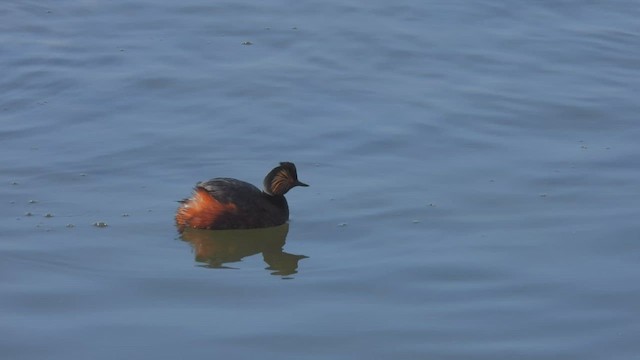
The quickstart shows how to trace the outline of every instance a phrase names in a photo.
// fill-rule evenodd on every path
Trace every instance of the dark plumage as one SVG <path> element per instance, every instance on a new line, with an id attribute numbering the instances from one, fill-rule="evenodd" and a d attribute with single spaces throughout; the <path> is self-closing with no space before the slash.
<path id="1" fill-rule="evenodd" d="M 284 196 L 290 189 L 296 186 L 309 186 L 297 180 L 297 172 L 294 164 L 289 162 L 283 162 L 266 175 L 264 182 L 264 192 L 246 182 L 230 178 L 216 178 L 197 184 L 192 197 L 183 201 L 176 214 L 176 222 L 180 231 L 187 227 L 206 229 L 244 229 L 268 227 L 284 224 L 289 219 L 289 210 L 286 198 Z"/>

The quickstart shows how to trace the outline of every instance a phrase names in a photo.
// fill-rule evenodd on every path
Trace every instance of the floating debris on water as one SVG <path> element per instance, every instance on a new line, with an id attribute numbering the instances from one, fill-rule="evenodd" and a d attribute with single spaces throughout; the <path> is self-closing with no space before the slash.
<path id="1" fill-rule="evenodd" d="M 99 228 L 104 228 L 108 227 L 108 224 L 106 222 L 98 221 L 100 222 L 96 222 L 92 225 Z"/>

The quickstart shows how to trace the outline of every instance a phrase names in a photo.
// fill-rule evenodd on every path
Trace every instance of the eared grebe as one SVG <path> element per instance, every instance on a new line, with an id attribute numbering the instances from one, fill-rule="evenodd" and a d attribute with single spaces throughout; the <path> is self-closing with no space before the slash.
<path id="1" fill-rule="evenodd" d="M 202 229 L 242 229 L 261 228 L 281 225 L 288 221 L 289 215 L 288 205 L 284 195 L 292 188 L 296 186 L 309 186 L 298 180 L 296 168 L 292 162 L 281 162 L 279 166 L 270 171 L 264 179 L 264 192 L 246 182 L 230 178 L 215 178 L 205 182 L 198 183 L 191 198 L 181 201 L 182 205 L 177 209 L 176 220 L 178 228 L 181 232 L 188 227 Z"/>

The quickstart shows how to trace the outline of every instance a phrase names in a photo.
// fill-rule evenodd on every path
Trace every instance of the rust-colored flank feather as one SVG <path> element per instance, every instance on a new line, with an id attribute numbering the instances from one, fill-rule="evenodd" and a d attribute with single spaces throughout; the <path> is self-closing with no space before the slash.
<path id="1" fill-rule="evenodd" d="M 224 204 L 217 200 L 204 188 L 198 187 L 194 190 L 194 195 L 189 199 L 185 201 L 176 214 L 176 221 L 178 226 L 181 230 L 188 226 L 203 229 L 209 228 L 216 223 L 216 220 L 227 213 L 231 213 L 236 211 L 236 206 L 232 203 Z"/>

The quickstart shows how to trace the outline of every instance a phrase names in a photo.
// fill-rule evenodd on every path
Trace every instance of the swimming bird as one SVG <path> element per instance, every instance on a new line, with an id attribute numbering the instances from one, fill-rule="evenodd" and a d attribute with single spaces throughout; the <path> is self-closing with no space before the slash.
<path id="1" fill-rule="evenodd" d="M 245 229 L 271 227 L 283 224 L 289 220 L 289 210 L 287 201 L 284 195 L 292 188 L 298 186 L 308 187 L 308 185 L 298 180 L 296 166 L 290 162 L 282 162 L 265 176 L 263 183 L 264 191 L 249 183 L 231 178 L 216 178 L 196 184 L 192 197 L 182 200 L 175 217 L 178 229 L 181 233 L 187 227 L 193 228 L 215 230 L 232 229 Z"/>

